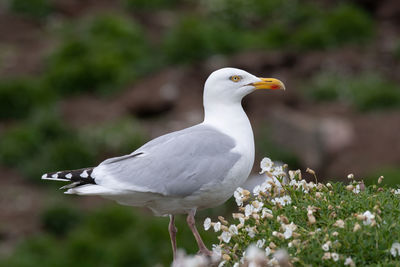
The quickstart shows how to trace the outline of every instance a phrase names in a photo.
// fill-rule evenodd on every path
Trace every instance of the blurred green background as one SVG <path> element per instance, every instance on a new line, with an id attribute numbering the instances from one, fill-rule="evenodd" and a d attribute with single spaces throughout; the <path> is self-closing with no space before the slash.
<path id="1" fill-rule="evenodd" d="M 258 172 L 258 162 L 264 156 L 289 164 L 290 168 L 311 168 L 317 171 L 321 180 L 341 180 L 350 172 L 372 184 L 379 175 L 385 175 L 385 183 L 395 186 L 400 183 L 400 31 L 400 6 L 396 0 L 301 1 L 291 0 L 108 0 L 2 0 L 0 7 L 0 266 L 169 266 L 172 256 L 167 228 L 168 218 L 153 218 L 149 212 L 120 206 L 101 199 L 65 196 L 57 189 L 61 184 L 46 184 L 39 179 L 44 172 L 94 166 L 106 158 L 129 153 L 154 137 L 198 123 L 202 118 L 202 86 L 209 73 L 216 69 L 227 66 L 242 68 L 258 76 L 279 78 L 286 83 L 287 92 L 257 92 L 247 97 L 243 104 L 252 122 L 255 134 L 257 155 L 254 173 Z M 178 221 L 178 245 L 192 254 L 196 251 L 195 241 L 181 216 Z M 197 215 L 199 228 L 205 216 L 228 215 L 235 205 L 229 202 L 218 208 L 201 212 Z M 212 234 L 201 231 L 208 245 L 218 241 Z"/>

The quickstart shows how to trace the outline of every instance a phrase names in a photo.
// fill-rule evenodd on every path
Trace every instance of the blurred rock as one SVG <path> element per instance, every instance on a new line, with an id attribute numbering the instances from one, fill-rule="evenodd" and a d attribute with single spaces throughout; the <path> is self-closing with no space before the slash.
<path id="1" fill-rule="evenodd" d="M 296 154 L 305 166 L 311 167 L 318 170 L 326 160 L 339 152 L 351 144 L 354 136 L 354 131 L 352 125 L 348 121 L 343 118 L 331 117 L 327 117 L 321 118 L 296 111 L 285 109 L 279 109 L 272 113 L 270 125 L 271 129 L 271 136 L 273 141 Z"/>
<path id="2" fill-rule="evenodd" d="M 397 25 L 400 24 L 400 5 L 398 1 L 396 0 L 387 0 L 385 1 L 376 1 L 380 3 L 380 4 L 377 11 L 377 15 L 382 19 L 391 20 L 397 24 Z"/>
<path id="3" fill-rule="evenodd" d="M 180 76 L 179 71 L 175 69 L 176 70 L 167 70 L 151 76 L 142 80 L 133 87 L 127 90 L 126 93 L 121 96 L 118 102 L 128 109 L 129 113 L 136 115 L 138 117 L 148 117 L 158 115 L 172 109 L 179 97 L 179 92 L 178 81 Z"/>

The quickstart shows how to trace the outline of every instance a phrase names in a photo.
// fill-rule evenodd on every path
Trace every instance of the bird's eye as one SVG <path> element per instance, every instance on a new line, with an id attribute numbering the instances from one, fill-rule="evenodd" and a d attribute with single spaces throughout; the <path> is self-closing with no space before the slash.
<path id="1" fill-rule="evenodd" d="M 239 82 L 242 78 L 242 77 L 238 75 L 233 75 L 235 76 L 231 76 L 229 79 L 234 82 Z"/>

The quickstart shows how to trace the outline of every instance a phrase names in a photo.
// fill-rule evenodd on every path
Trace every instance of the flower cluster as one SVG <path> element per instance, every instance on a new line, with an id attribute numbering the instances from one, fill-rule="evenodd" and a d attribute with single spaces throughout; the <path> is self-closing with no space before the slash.
<path id="1" fill-rule="evenodd" d="M 400 230 L 395 214 L 385 213 L 387 208 L 379 201 L 372 202 L 368 200 L 385 189 L 372 187 L 369 196 L 362 181 L 356 181 L 353 174 L 347 177 L 351 180 L 349 185 L 344 186 L 339 183 L 319 183 L 314 171 L 307 168 L 307 172 L 314 176 L 315 181 L 305 181 L 300 170 L 285 172 L 285 166 L 275 166 L 271 159 L 266 158 L 261 161 L 261 174 L 265 174 L 265 180 L 262 184 L 255 186 L 252 192 L 239 187 L 233 194 L 239 211 L 232 214 L 233 222 L 229 222 L 224 218 L 219 216 L 216 222 L 207 217 L 204 222 L 204 230 L 212 229 L 218 233 L 219 244 L 213 245 L 213 252 L 221 258 L 220 266 L 278 266 L 284 261 L 287 267 L 297 263 L 316 265 L 322 265 L 339 264 L 347 266 L 354 266 L 361 264 L 360 260 L 369 256 L 369 250 L 364 251 L 362 256 L 357 255 L 354 242 L 360 238 L 371 239 L 371 246 L 376 246 L 374 235 L 379 231 Z M 400 256 L 400 244 L 392 240 L 386 251 L 380 251 L 382 259 L 391 255 L 395 257 Z M 370 203 L 372 205 L 353 205 L 361 202 Z M 385 214 L 389 214 L 386 221 L 381 217 Z M 393 195 L 398 191 L 392 190 Z"/>

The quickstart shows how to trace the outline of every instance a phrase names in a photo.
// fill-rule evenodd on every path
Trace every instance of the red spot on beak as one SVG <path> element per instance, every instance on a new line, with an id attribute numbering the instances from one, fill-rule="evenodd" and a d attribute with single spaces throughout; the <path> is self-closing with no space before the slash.
<path id="1" fill-rule="evenodd" d="M 271 89 L 278 89 L 281 88 L 277 85 L 271 85 Z"/>

